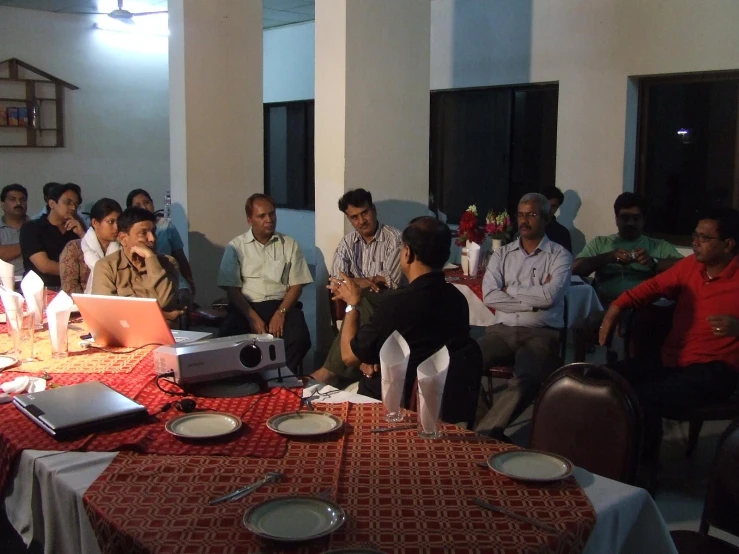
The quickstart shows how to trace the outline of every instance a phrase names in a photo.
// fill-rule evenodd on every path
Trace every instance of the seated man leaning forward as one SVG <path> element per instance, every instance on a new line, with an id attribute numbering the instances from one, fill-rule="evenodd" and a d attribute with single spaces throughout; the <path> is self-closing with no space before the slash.
<path id="1" fill-rule="evenodd" d="M 251 227 L 247 232 L 233 239 L 226 247 L 219 270 L 218 285 L 226 291 L 229 303 L 228 312 L 220 331 L 220 337 L 249 333 L 269 333 L 284 340 L 287 367 L 294 373 L 311 345 L 310 335 L 301 309 L 296 308 L 303 286 L 312 282 L 308 266 L 297 242 L 292 238 L 276 231 L 277 216 L 274 202 L 268 195 L 254 194 L 247 199 L 245 207 L 247 222 Z"/>
<path id="2" fill-rule="evenodd" d="M 482 285 L 484 303 L 495 310 L 495 324 L 486 328 L 485 335 L 477 340 L 483 355 L 483 372 L 494 365 L 513 365 L 514 377 L 507 381 L 507 387 L 491 409 L 478 424 L 476 431 L 501 439 L 505 439 L 503 432 L 510 422 L 520 415 L 535 398 L 541 383 L 559 364 L 559 349 L 560 331 L 564 326 L 564 300 L 570 281 L 572 255 L 561 245 L 550 241 L 544 233 L 549 219 L 550 205 L 546 197 L 537 193 L 530 193 L 523 196 L 518 206 L 517 216 L 520 238 L 496 251 L 488 263 Z"/>
<path id="3" fill-rule="evenodd" d="M 343 212 L 355 230 L 342 239 L 333 257 L 331 276 L 338 277 L 342 272 L 355 282 L 362 290 L 362 297 L 360 303 L 361 324 L 367 323 L 376 306 L 386 295 L 378 294 L 387 289 L 397 289 L 404 279 L 400 266 L 399 258 L 401 241 L 401 232 L 393 227 L 378 222 L 376 208 L 372 201 L 371 193 L 363 189 L 356 189 L 347 192 L 338 201 L 339 210 Z M 357 367 L 347 367 L 341 358 L 340 335 L 335 338 L 323 366 L 312 374 L 313 378 L 324 383 L 337 384 L 341 381 L 346 384 L 358 381 L 363 376 Z"/>
<path id="4" fill-rule="evenodd" d="M 645 429 L 644 460 L 651 463 L 657 461 L 662 427 L 661 418 L 679 410 L 690 409 L 728 400 L 736 391 L 739 372 L 739 231 L 739 212 L 729 208 L 718 208 L 701 217 L 693 234 L 692 245 L 694 255 L 680 260 L 668 270 L 624 293 L 613 302 L 605 315 L 600 332 L 600 343 L 604 344 L 614 329 L 623 310 L 646 306 L 662 296 L 676 301 L 671 329 L 662 347 L 660 357 L 629 360 L 615 363 L 612 367 L 623 374 L 634 386 L 644 415 Z"/>
<path id="5" fill-rule="evenodd" d="M 341 336 L 341 352 L 344 363 L 350 367 L 359 367 L 366 377 L 360 380 L 358 393 L 381 400 L 379 352 L 386 339 L 396 330 L 404 337 L 411 349 L 403 398 L 408 402 L 416 376 L 417 366 L 442 347 L 452 342 L 462 341 L 469 336 L 469 310 L 466 298 L 451 284 L 446 283 L 442 269 L 450 255 L 451 233 L 447 226 L 435 218 L 425 216 L 414 219 L 403 232 L 400 259 L 401 270 L 410 283 L 407 287 L 385 293 L 388 297 L 378 305 L 368 323 L 360 326 L 361 288 L 343 273 L 340 280 L 332 277 L 330 286 L 336 297 L 345 301 L 347 305 Z"/>
<path id="6" fill-rule="evenodd" d="M 99 260 L 95 265 L 92 280 L 92 294 L 156 299 L 170 325 L 183 313 L 177 302 L 178 269 L 175 260 L 169 256 L 158 255 L 155 250 L 156 241 L 155 234 L 156 219 L 153 213 L 141 208 L 128 208 L 121 213 L 117 220 L 118 238 L 121 249 Z"/>

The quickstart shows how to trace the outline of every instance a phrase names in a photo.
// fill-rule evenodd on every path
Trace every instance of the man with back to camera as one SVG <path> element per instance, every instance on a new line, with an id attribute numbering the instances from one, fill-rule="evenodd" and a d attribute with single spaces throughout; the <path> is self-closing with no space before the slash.
<path id="1" fill-rule="evenodd" d="M 387 298 L 378 305 L 367 323 L 360 326 L 361 287 L 344 273 L 330 279 L 329 287 L 336 297 L 348 303 L 341 335 L 341 352 L 344 363 L 350 367 L 359 367 L 365 378 L 360 380 L 358 392 L 377 399 L 381 398 L 379 351 L 386 339 L 396 330 L 405 338 L 411 350 L 405 382 L 404 399 L 408 402 L 416 376 L 417 366 L 443 346 L 453 343 L 465 344 L 469 337 L 469 309 L 466 299 L 452 284 L 446 283 L 442 268 L 449 258 L 451 245 L 451 233 L 447 225 L 428 215 L 413 219 L 403 232 L 400 259 L 401 270 L 410 283 L 405 288 L 386 292 Z"/>
<path id="2" fill-rule="evenodd" d="M 377 218 L 377 211 L 370 192 L 360 188 L 348 191 L 337 201 L 340 209 L 355 229 L 341 240 L 333 257 L 331 276 L 336 277 L 343 273 L 353 280 L 362 290 L 360 303 L 361 325 L 368 321 L 376 306 L 385 296 L 380 293 L 387 289 L 397 289 L 404 280 L 400 265 L 401 232 L 393 227 L 380 223 Z M 361 379 L 362 374 L 357 367 L 347 367 L 342 360 L 340 344 L 340 333 L 334 340 L 323 366 L 310 376 L 322 383 L 345 386 Z"/>
<path id="3" fill-rule="evenodd" d="M 20 229 L 27 220 L 27 200 L 28 196 L 27 189 L 19 184 L 12 184 L 4 187 L 0 193 L 0 201 L 4 214 L 0 222 L 0 259 L 14 266 L 14 274 L 16 278 L 23 277 L 24 268 L 20 245 Z"/>
<path id="4" fill-rule="evenodd" d="M 572 274 L 584 278 L 595 272 L 594 288 L 601 302 L 606 307 L 622 293 L 633 288 L 660 272 L 669 268 L 682 258 L 674 246 L 666 241 L 649 237 L 643 234 L 645 218 L 645 201 L 639 196 L 629 191 L 618 196 L 614 204 L 614 209 L 618 232 L 612 235 L 596 237 L 589 242 L 573 262 Z M 574 330 L 574 339 L 575 361 L 583 361 L 588 345 L 592 345 L 596 338 L 598 328 L 603 317 L 603 312 L 598 312 L 589 317 L 583 324 Z"/>
<path id="5" fill-rule="evenodd" d="M 284 340 L 287 367 L 295 373 L 303 358 L 310 348 L 311 340 L 302 310 L 297 307 L 303 286 L 312 282 L 308 266 L 297 242 L 293 238 L 276 231 L 277 217 L 275 203 L 269 196 L 257 193 L 247 199 L 245 207 L 246 216 L 250 229 L 245 233 L 235 238 L 227 245 L 222 258 L 218 276 L 218 286 L 226 291 L 229 303 L 227 316 L 221 327 L 220 336 L 228 336 L 249 333 L 269 333 Z"/>
<path id="6" fill-rule="evenodd" d="M 495 323 L 485 329 L 485 335 L 477 340 L 483 355 L 483 372 L 495 364 L 513 365 L 514 377 L 507 381 L 507 386 L 500 398 L 478 423 L 476 431 L 500 440 L 508 440 L 504 433 L 505 428 L 522 413 L 535 398 L 540 385 L 559 365 L 560 330 L 564 327 L 564 300 L 570 281 L 572 257 L 565 247 L 548 239 L 545 233 L 549 218 L 550 204 L 546 197 L 537 193 L 528 193 L 520 199 L 517 214 L 519 238 L 493 253 L 485 272 L 482 287 L 484 304 L 495 309 Z"/>
<path id="7" fill-rule="evenodd" d="M 25 272 L 34 271 L 41 277 L 47 287 L 59 288 L 61 284 L 59 273 L 59 257 L 65 245 L 70 241 L 84 236 L 85 230 L 82 223 L 76 216 L 77 209 L 82 200 L 78 186 L 72 183 L 52 187 L 49 198 L 49 213 L 36 220 L 29 220 L 20 229 L 20 242 Z"/>
<path id="8" fill-rule="evenodd" d="M 123 211 L 117 220 L 118 232 L 118 240 L 122 248 L 96 262 L 92 278 L 92 294 L 156 299 L 170 325 L 184 313 L 177 301 L 177 287 L 179 274 L 176 262 L 172 257 L 156 253 L 156 237 L 155 233 L 156 219 L 154 214 L 142 208 L 132 207 Z"/>
<path id="9" fill-rule="evenodd" d="M 658 459 L 662 427 L 661 418 L 676 409 L 697 408 L 709 404 L 728 400 L 736 392 L 739 373 L 739 235 L 739 212 L 730 208 L 712 208 L 700 219 L 692 235 L 693 255 L 678 261 L 669 269 L 620 295 L 609 307 L 599 332 L 599 342 L 604 345 L 615 328 L 623 310 L 643 307 L 662 297 L 676 301 L 671 328 L 658 355 L 618 362 L 612 366 L 629 380 L 635 389 L 644 415 L 645 429 L 644 460 L 653 463 Z"/>

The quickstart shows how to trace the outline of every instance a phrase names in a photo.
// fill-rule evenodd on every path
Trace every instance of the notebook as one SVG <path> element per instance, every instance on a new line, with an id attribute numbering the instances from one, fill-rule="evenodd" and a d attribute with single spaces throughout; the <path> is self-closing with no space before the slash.
<path id="1" fill-rule="evenodd" d="M 45 431 L 59 440 L 108 429 L 121 424 L 134 423 L 146 420 L 148 416 L 147 408 L 98 381 L 79 384 L 49 389 L 36 393 L 17 395 L 13 401 L 15 406 Z"/>
<path id="2" fill-rule="evenodd" d="M 72 296 L 89 331 L 96 345 L 103 346 L 119 346 L 135 348 L 149 344 L 168 345 L 210 338 L 212 333 L 189 331 L 171 331 L 156 299 L 82 294 L 74 293 Z"/>

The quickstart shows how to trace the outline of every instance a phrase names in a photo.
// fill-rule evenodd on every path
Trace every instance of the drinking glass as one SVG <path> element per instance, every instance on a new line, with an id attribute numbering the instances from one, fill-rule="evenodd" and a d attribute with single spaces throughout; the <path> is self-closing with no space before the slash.
<path id="1" fill-rule="evenodd" d="M 382 399 L 385 410 L 385 421 L 394 423 L 404 421 L 404 412 L 401 406 L 404 385 L 404 381 L 393 382 L 384 378 L 384 374 L 382 374 Z"/>
<path id="2" fill-rule="evenodd" d="M 54 341 L 51 341 L 52 357 L 53 359 L 66 358 L 68 355 L 68 330 L 66 326 L 62 329 L 58 330 L 59 334 L 59 339 L 55 349 Z"/>
<path id="3" fill-rule="evenodd" d="M 9 332 L 12 328 L 13 342 L 16 354 L 20 362 L 25 363 L 36 361 L 34 357 L 34 337 L 35 331 L 34 312 L 12 312 L 7 315 Z"/>

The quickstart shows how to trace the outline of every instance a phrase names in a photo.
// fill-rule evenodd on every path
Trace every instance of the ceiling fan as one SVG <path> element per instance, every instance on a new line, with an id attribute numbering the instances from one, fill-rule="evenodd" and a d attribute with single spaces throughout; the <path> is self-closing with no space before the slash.
<path id="1" fill-rule="evenodd" d="M 118 0 L 118 9 L 115 9 L 110 12 L 66 12 L 71 13 L 89 15 L 107 15 L 111 18 L 126 23 L 133 23 L 133 18 L 135 17 L 158 14 L 168 13 L 166 10 L 162 11 L 136 12 L 137 13 L 131 12 L 123 8 L 123 0 Z"/>

